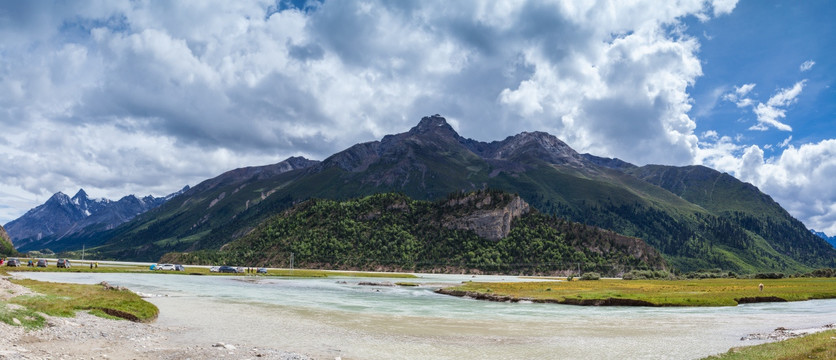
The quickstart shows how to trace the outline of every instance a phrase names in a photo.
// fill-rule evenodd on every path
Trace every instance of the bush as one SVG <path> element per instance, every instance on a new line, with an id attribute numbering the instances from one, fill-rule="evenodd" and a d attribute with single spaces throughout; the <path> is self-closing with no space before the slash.
<path id="1" fill-rule="evenodd" d="M 756 280 L 757 279 L 781 279 L 785 277 L 786 276 L 782 273 L 778 273 L 772 272 L 774 273 L 759 273 L 755 275 Z"/>
<path id="2" fill-rule="evenodd" d="M 597 273 L 595 272 L 586 272 L 588 273 L 584 273 L 581 277 L 580 280 L 599 280 L 601 276 Z"/>
<path id="3" fill-rule="evenodd" d="M 633 270 L 624 274 L 622 277 L 623 280 L 641 280 L 652 279 L 667 280 L 672 279 L 675 277 L 667 271 L 663 270 Z"/>
<path id="4" fill-rule="evenodd" d="M 824 277 L 828 278 L 832 277 L 836 277 L 836 269 L 828 268 L 821 268 L 823 269 L 818 269 L 813 271 L 810 275 L 812 277 Z"/>

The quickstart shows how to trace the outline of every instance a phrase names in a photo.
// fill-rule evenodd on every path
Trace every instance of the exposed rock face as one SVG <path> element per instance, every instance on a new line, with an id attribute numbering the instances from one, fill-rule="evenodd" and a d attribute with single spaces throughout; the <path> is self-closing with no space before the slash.
<path id="1" fill-rule="evenodd" d="M 511 230 L 512 221 L 530 211 L 530 205 L 514 194 L 510 200 L 503 196 L 496 197 L 491 195 L 479 196 L 475 194 L 464 198 L 450 200 L 446 206 L 467 207 L 477 208 L 463 216 L 448 217 L 443 225 L 449 229 L 471 230 L 481 237 L 491 240 L 497 241 L 507 236 Z M 504 206 L 497 207 L 496 202 L 507 202 Z"/>
<path id="2" fill-rule="evenodd" d="M 8 245 L 8 247 L 13 248 L 13 244 L 11 239 L 5 230 L 1 225 L 0 227 L 0 250 L 1 252 L 4 247 L 7 247 L 3 245 Z"/>

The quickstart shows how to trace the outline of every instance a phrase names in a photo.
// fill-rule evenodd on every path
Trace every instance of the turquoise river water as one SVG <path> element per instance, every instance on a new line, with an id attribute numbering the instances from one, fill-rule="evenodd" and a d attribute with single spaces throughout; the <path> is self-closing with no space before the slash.
<path id="1" fill-rule="evenodd" d="M 688 308 L 588 307 L 548 304 L 486 302 L 435 294 L 434 289 L 467 281 L 527 281 L 513 276 L 469 276 L 420 274 L 418 279 L 342 278 L 301 279 L 296 278 L 163 275 L 159 274 L 18 273 L 17 276 L 46 281 L 93 283 L 104 281 L 150 295 L 149 300 L 161 309 L 158 325 L 178 329 L 174 342 L 198 339 L 256 347 L 268 347 L 307 354 L 319 358 L 370 359 L 693 359 L 724 352 L 733 347 L 757 344 L 740 338 L 751 333 L 769 332 L 778 327 L 802 329 L 836 323 L 836 300 L 819 300 L 802 302 L 751 304 L 732 307 Z M 362 282 L 417 282 L 417 287 L 358 285 Z"/>

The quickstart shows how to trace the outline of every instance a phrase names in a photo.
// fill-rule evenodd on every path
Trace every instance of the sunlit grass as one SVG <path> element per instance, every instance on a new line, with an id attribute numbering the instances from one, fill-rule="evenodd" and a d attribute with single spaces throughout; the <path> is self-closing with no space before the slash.
<path id="1" fill-rule="evenodd" d="M 27 308 L 11 308 L 4 302 L 0 301 L 0 321 L 10 325 L 17 325 L 22 326 L 27 329 L 34 329 L 42 327 L 45 322 L 45 318 L 36 312 Z M 18 319 L 18 324 L 13 320 Z"/>
<path id="2" fill-rule="evenodd" d="M 40 312 L 53 316 L 72 317 L 78 310 L 89 310 L 95 315 L 107 314 L 111 317 L 126 319 L 139 322 L 147 322 L 155 320 L 159 312 L 156 306 L 144 300 L 134 293 L 128 290 L 105 289 L 102 285 L 72 284 L 45 282 L 26 279 L 9 279 L 14 283 L 24 286 L 39 294 L 37 295 L 24 295 L 11 298 L 9 302 L 21 305 L 31 311 Z"/>
<path id="3" fill-rule="evenodd" d="M 464 291 L 523 299 L 572 303 L 581 300 L 627 299 L 646 302 L 654 306 L 736 306 L 739 299 L 772 297 L 789 301 L 836 298 L 836 278 L 797 278 L 776 280 L 754 279 L 719 279 L 667 281 L 661 280 L 636 280 L 560 281 L 503 283 L 486 283 L 468 282 L 448 290 Z M 757 286 L 764 283 L 764 290 L 760 291 Z"/>
<path id="4" fill-rule="evenodd" d="M 706 360 L 724 360 L 775 359 L 790 360 L 813 359 L 836 359 L 836 330 L 831 330 L 796 338 L 790 339 L 778 342 L 764 344 L 746 347 L 734 348 L 723 354 L 707 357 Z"/>

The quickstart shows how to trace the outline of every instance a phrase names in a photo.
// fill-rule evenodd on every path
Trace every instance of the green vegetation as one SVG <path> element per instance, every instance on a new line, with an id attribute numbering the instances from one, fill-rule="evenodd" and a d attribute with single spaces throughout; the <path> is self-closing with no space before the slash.
<path id="1" fill-rule="evenodd" d="M 243 238 L 226 245 L 222 251 L 207 250 L 167 255 L 160 261 L 186 263 L 245 264 L 252 266 L 289 267 L 292 253 L 297 267 L 363 270 L 486 272 L 532 274 L 553 273 L 577 268 L 611 274 L 635 268 L 649 269 L 664 267 L 664 262 L 659 254 L 640 240 L 534 212 L 516 219 L 509 234 L 501 240 L 488 240 L 477 235 L 474 231 L 456 229 L 455 221 L 479 211 L 502 210 L 515 196 L 499 191 L 486 190 L 468 194 L 458 193 L 436 202 L 416 201 L 402 194 L 380 194 L 349 201 L 317 200 L 307 201 L 267 221 Z"/>
<path id="2" fill-rule="evenodd" d="M 625 280 L 672 280 L 675 276 L 667 271 L 663 270 L 633 270 L 629 272 L 622 275 L 622 279 Z"/>
<path id="3" fill-rule="evenodd" d="M 486 283 L 468 282 L 456 287 L 444 289 L 446 293 L 462 295 L 466 292 L 476 295 L 487 294 L 507 300 L 511 299 L 576 304 L 600 304 L 607 301 L 620 305 L 671 306 L 734 306 L 740 303 L 764 301 L 797 301 L 836 298 L 836 278 L 796 278 L 773 280 L 751 279 L 720 279 L 664 281 L 656 280 L 635 280 L 629 281 L 606 279 L 598 281 L 560 281 L 513 283 Z M 761 292 L 757 286 L 764 283 L 764 288 Z"/>
<path id="4" fill-rule="evenodd" d="M 11 256 L 17 254 L 17 252 L 14 248 L 11 240 L 4 228 L 0 225 L 0 257 Z"/>
<path id="5" fill-rule="evenodd" d="M 202 267 L 187 266 L 184 271 L 174 271 L 150 270 L 148 266 L 128 265 L 110 265 L 102 264 L 98 267 L 90 268 L 88 264 L 84 263 L 76 263 L 73 268 L 66 269 L 62 268 L 58 268 L 53 265 L 47 268 L 29 267 L 25 266 L 11 269 L 16 272 L 75 272 L 108 273 L 138 273 L 161 274 L 186 275 L 238 276 L 255 275 L 255 274 L 239 273 L 220 273 L 210 272 L 210 268 Z M 416 278 L 414 274 L 398 273 L 337 271 L 329 270 L 297 269 L 268 269 L 266 274 L 257 274 L 263 276 L 295 277 L 304 278 L 341 277 L 374 277 L 397 278 Z M 0 268 L 0 274 L 3 274 L 5 269 Z"/>
<path id="6" fill-rule="evenodd" d="M 115 289 L 107 289 L 101 285 L 89 285 L 53 283 L 22 279 L 11 279 L 12 282 L 27 287 L 40 295 L 25 295 L 12 298 L 9 302 L 23 306 L 27 309 L 22 311 L 30 326 L 38 326 L 44 322 L 28 314 L 32 312 L 39 312 L 54 316 L 60 316 L 69 317 L 74 316 L 76 311 L 87 310 L 95 315 L 113 318 L 117 318 L 140 322 L 149 322 L 155 320 L 159 312 L 156 306 L 143 300 L 137 295 L 129 290 Z"/>
<path id="7" fill-rule="evenodd" d="M 777 342 L 745 347 L 735 348 L 731 349 L 727 353 L 705 358 L 704 360 L 754 360 L 761 359 L 765 360 L 776 359 L 788 360 L 815 359 L 836 359 L 836 330 L 830 330 L 809 335 Z"/>
<path id="8" fill-rule="evenodd" d="M 43 327 L 45 323 L 45 318 L 36 311 L 23 307 L 17 308 L 17 306 L 11 307 L 3 301 L 0 301 L 0 321 L 10 325 L 15 325 L 22 326 L 27 329 L 35 329 Z M 18 319 L 19 324 L 13 320 Z"/>
<path id="9" fill-rule="evenodd" d="M 600 280 L 601 276 L 599 273 L 593 272 L 586 272 L 588 273 L 584 273 L 580 278 L 580 280 L 586 281 L 589 280 Z"/>

